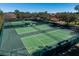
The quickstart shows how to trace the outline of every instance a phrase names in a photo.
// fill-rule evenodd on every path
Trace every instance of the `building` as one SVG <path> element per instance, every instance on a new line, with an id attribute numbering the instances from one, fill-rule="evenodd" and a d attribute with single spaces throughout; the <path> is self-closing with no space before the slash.
<path id="1" fill-rule="evenodd" d="M 10 20 L 15 20 L 16 19 L 16 15 L 12 13 L 5 13 L 4 15 L 4 19 L 7 20 L 12 21 Z"/>

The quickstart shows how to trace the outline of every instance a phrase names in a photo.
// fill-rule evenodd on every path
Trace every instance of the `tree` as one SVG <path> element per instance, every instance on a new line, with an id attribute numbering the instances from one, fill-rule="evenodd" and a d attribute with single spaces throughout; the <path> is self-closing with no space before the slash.
<path id="1" fill-rule="evenodd" d="M 16 9 L 14 12 L 16 16 L 16 18 L 20 18 L 20 11 Z"/>
<path id="2" fill-rule="evenodd" d="M 1 30 L 4 19 L 4 15 L 2 10 L 0 8 L 0 30 Z"/>
<path id="3" fill-rule="evenodd" d="M 45 15 L 46 14 L 49 12 L 45 11 Z"/>
<path id="4" fill-rule="evenodd" d="M 21 12 L 20 11 L 16 9 L 14 12 L 17 13 Z"/>
<path id="5" fill-rule="evenodd" d="M 77 11 L 78 11 L 79 14 L 79 5 L 76 5 L 74 9 Z"/>
<path id="6" fill-rule="evenodd" d="M 0 8 L 0 14 L 3 14 L 3 12 Z"/>
<path id="7" fill-rule="evenodd" d="M 75 14 L 71 13 L 61 13 L 57 14 L 57 15 L 60 21 L 65 21 L 68 26 L 69 24 L 69 23 L 76 20 L 76 18 Z"/>

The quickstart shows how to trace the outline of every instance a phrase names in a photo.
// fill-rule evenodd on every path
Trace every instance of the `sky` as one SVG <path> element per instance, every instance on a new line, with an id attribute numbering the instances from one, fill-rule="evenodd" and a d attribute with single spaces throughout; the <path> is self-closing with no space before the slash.
<path id="1" fill-rule="evenodd" d="M 75 12 L 74 8 L 77 4 L 78 6 L 78 3 L 0 3 L 0 9 L 4 11 L 5 12 L 12 12 L 17 9 L 21 11 L 28 12 L 40 12 L 47 11 L 49 13 L 64 12 Z"/>

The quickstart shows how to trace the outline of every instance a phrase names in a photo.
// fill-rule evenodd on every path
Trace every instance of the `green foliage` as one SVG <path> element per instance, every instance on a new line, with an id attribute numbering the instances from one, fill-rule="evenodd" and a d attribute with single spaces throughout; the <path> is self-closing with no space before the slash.
<path id="1" fill-rule="evenodd" d="M 78 19 L 78 14 L 72 13 L 58 13 L 57 15 L 60 21 L 63 21 L 67 23 L 68 24 L 71 22 L 79 20 Z"/>
<path id="2" fill-rule="evenodd" d="M 0 30 L 1 30 L 3 22 L 3 15 L 4 17 L 3 12 L 0 8 Z"/>
<path id="3" fill-rule="evenodd" d="M 77 11 L 78 11 L 79 14 L 79 5 L 76 5 L 74 9 Z"/>

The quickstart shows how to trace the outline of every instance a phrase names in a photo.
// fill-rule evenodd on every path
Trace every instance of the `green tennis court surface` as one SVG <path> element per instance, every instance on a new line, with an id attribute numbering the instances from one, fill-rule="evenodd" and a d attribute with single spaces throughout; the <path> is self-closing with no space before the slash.
<path id="1" fill-rule="evenodd" d="M 52 44 L 55 44 L 57 42 L 53 39 L 52 39 L 44 34 L 36 34 L 38 35 L 27 36 L 29 37 L 24 37 L 21 39 L 24 45 L 27 49 L 29 52 L 30 53 L 31 53 L 37 50 L 37 49 L 41 49 L 39 48 L 40 46 L 43 47 L 48 46 Z"/>
<path id="2" fill-rule="evenodd" d="M 38 31 L 44 30 L 48 30 L 52 29 L 53 31 L 54 28 L 47 26 L 49 25 L 43 24 L 45 25 L 37 25 L 29 27 L 19 28 L 17 28 L 15 29 L 18 34 L 22 34 L 27 33 Z"/>
<path id="3" fill-rule="evenodd" d="M 46 24 L 42 24 L 44 25 L 33 26 L 36 28 L 40 30 L 43 30 L 52 29 L 54 29 Z"/>
<path id="4" fill-rule="evenodd" d="M 53 31 L 54 30 L 47 32 L 34 35 L 33 35 L 26 37 L 22 37 L 21 39 L 24 45 L 29 52 L 30 53 L 32 53 L 37 50 L 41 48 L 38 47 L 42 46 L 40 47 L 50 46 L 59 42 L 63 40 L 66 40 L 67 37 L 67 40 L 69 36 L 70 38 L 70 32 L 63 31 L 63 32 L 60 30 L 55 30 Z"/>
<path id="5" fill-rule="evenodd" d="M 18 34 L 20 34 L 32 32 L 37 31 L 37 30 L 31 27 L 26 27 L 24 28 L 17 28 L 15 29 Z"/>
<path id="6" fill-rule="evenodd" d="M 39 50 L 40 50 L 46 46 L 52 46 L 56 44 L 61 41 L 66 40 L 71 37 L 72 37 L 74 36 L 70 33 L 73 31 L 67 29 L 63 29 L 54 27 L 50 27 L 48 24 L 44 24 L 36 25 L 35 22 L 29 21 L 24 21 L 26 22 L 22 21 L 23 22 L 19 21 L 20 22 L 12 22 L 8 23 L 12 25 L 13 24 L 17 25 L 15 24 L 19 24 L 30 23 L 28 24 L 32 26 L 30 26 L 26 27 L 28 26 L 21 27 L 17 28 L 19 27 L 8 29 L 4 29 L 3 34 L 3 38 L 1 39 L 3 39 L 2 43 L 1 48 L 7 50 L 5 49 L 10 50 L 17 49 L 18 52 L 18 48 L 24 48 L 26 49 L 22 51 L 26 51 L 25 50 L 30 54 L 31 54 Z M 5 34 L 6 32 L 7 34 L 8 35 Z M 20 36 L 23 35 L 25 36 Z M 32 25 L 33 24 L 35 25 Z"/>
<path id="7" fill-rule="evenodd" d="M 17 22 L 13 21 L 15 22 L 7 22 L 6 21 L 5 26 L 12 25 L 21 25 L 25 23 L 22 21 L 15 21 Z"/>

